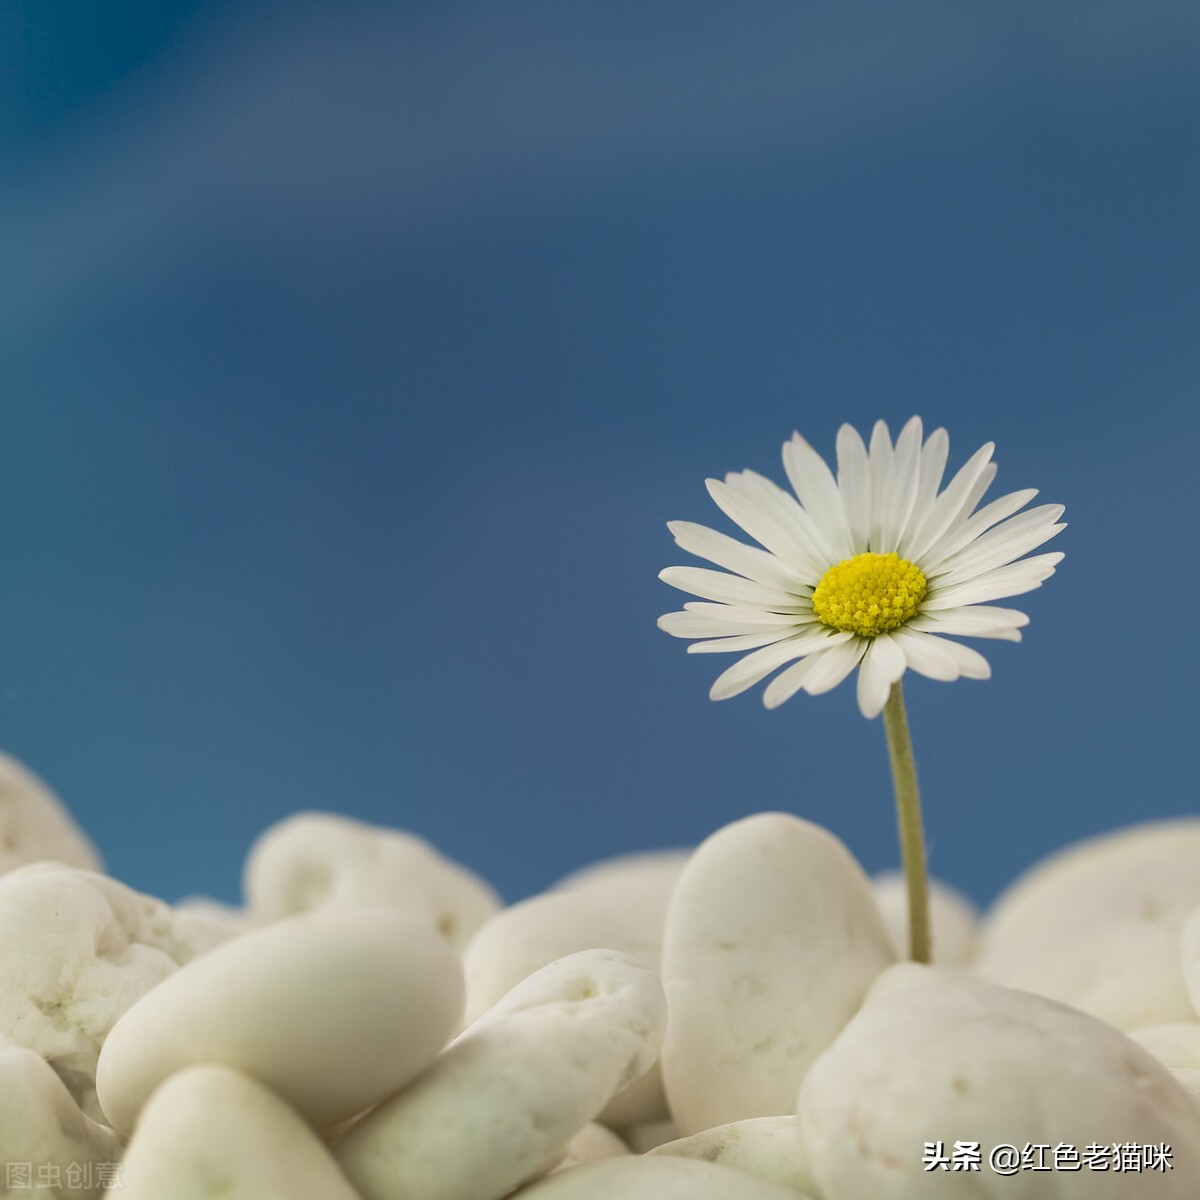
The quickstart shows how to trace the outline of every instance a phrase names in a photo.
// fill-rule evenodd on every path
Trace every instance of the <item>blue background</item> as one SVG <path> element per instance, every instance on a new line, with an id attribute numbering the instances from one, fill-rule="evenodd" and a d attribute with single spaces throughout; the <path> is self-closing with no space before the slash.
<path id="1" fill-rule="evenodd" d="M 795 427 L 829 455 L 841 421 L 946 424 L 955 468 L 986 439 L 998 442 L 998 492 L 1031 485 L 1068 507 L 1059 575 L 1019 604 L 1033 617 L 1024 644 L 978 643 L 994 664 L 992 681 L 907 686 L 935 872 L 984 902 L 1019 869 L 1071 839 L 1125 822 L 1195 810 L 1199 318 L 1200 12 L 1193 4 L 795 5 L 66 3 L 32 0 L 0 7 L 0 614 L 0 743 L 46 776 L 91 831 L 118 877 L 154 893 L 236 895 L 244 849 L 263 826 L 299 807 L 334 809 L 416 830 L 518 899 L 592 857 L 696 841 L 731 818 L 786 808 L 832 827 L 873 871 L 896 859 L 882 726 L 859 717 L 851 686 L 764 712 L 759 689 L 720 705 L 705 695 L 724 659 L 690 656 L 654 622 L 684 598 L 655 579 L 660 567 L 682 561 L 663 524 L 676 517 L 728 528 L 704 492 L 704 477 L 750 466 L 783 480 L 778 448 Z"/>

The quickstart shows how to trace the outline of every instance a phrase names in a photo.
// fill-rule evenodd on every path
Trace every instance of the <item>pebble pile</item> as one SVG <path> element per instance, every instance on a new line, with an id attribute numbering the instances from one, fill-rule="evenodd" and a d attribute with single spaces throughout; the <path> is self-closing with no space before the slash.
<path id="1" fill-rule="evenodd" d="M 871 881 L 834 835 L 794 815 L 757 814 L 718 830 L 695 851 L 645 855 L 599 864 L 507 909 L 487 884 L 415 836 L 328 814 L 298 814 L 264 832 L 247 857 L 244 909 L 193 901 L 171 906 L 106 877 L 92 845 L 45 785 L 15 762 L 0 758 L 0 1196 L 10 1200 L 504 1200 L 903 1200 L 1196 1198 L 1200 1193 L 1200 819 L 1143 825 L 1070 847 L 1019 879 L 984 918 L 949 887 L 933 887 L 934 966 L 902 962 L 905 892 L 894 876 Z"/>

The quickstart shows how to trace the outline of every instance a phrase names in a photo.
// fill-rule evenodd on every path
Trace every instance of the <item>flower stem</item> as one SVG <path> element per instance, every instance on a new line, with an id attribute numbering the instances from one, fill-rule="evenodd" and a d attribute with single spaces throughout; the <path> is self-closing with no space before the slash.
<path id="1" fill-rule="evenodd" d="M 910 956 L 913 961 L 927 963 L 931 961 L 927 869 L 918 783 L 901 683 L 898 679 L 893 684 L 883 711 L 883 716 L 894 788 L 900 846 L 906 882 L 909 914 Z"/>

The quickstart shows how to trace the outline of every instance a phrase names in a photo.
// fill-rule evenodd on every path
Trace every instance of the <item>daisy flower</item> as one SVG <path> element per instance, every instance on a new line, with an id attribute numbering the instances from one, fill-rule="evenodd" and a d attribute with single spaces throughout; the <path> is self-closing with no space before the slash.
<path id="1" fill-rule="evenodd" d="M 942 487 L 950 443 L 940 427 L 924 439 L 920 418 L 913 417 L 893 443 L 885 422 L 876 422 L 868 447 L 855 429 L 844 424 L 837 434 L 837 474 L 798 433 L 783 448 L 783 464 L 792 492 L 749 470 L 706 482 L 715 504 L 759 545 L 751 546 L 699 524 L 672 521 L 668 526 L 680 548 L 720 567 L 672 566 L 660 573 L 662 581 L 702 599 L 658 619 L 659 627 L 676 637 L 695 639 L 689 653 L 746 652 L 712 684 L 712 700 L 731 698 L 779 671 L 764 689 L 764 705 L 773 709 L 802 689 L 813 696 L 831 690 L 858 668 L 857 697 L 863 715 L 872 719 L 883 710 L 893 686 L 908 668 L 935 680 L 989 677 L 987 659 L 955 637 L 1017 640 L 1028 619 L 1023 612 L 989 603 L 1035 589 L 1055 571 L 1061 552 L 1024 557 L 1062 530 L 1062 505 L 1046 504 L 1023 511 L 1037 490 L 1015 491 L 978 507 L 996 474 L 992 442 L 985 445 Z"/>

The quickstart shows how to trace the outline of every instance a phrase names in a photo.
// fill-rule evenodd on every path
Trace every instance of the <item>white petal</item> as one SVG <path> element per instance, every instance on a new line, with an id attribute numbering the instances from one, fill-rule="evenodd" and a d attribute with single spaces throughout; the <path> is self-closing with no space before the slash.
<path id="1" fill-rule="evenodd" d="M 996 638 L 1017 642 L 1022 639 L 1018 629 L 1028 624 L 1029 616 L 1017 610 L 977 605 L 918 614 L 909 624 L 909 628 L 930 633 L 973 637 Z"/>
<path id="2" fill-rule="evenodd" d="M 699 567 L 673 566 L 661 570 L 658 578 L 671 586 L 700 597 L 719 602 L 763 610 L 787 613 L 810 610 L 811 606 L 802 597 L 734 575 Z"/>
<path id="3" fill-rule="evenodd" d="M 917 495 L 922 444 L 922 425 L 919 417 L 913 417 L 906 423 L 896 441 L 890 486 L 882 521 L 882 545 L 891 550 L 895 548 L 908 523 Z"/>
<path id="4" fill-rule="evenodd" d="M 838 484 L 843 506 L 852 538 L 855 553 L 865 552 L 868 547 L 871 516 L 871 483 L 869 461 L 866 447 L 858 431 L 848 424 L 843 424 L 837 433 Z"/>
<path id="5" fill-rule="evenodd" d="M 1063 510 L 1062 505 L 1043 505 L 1008 520 L 981 536 L 945 563 L 937 578 L 939 584 L 946 586 L 965 581 L 1015 560 L 1039 546 L 1065 528 L 1065 523 L 1056 523 Z"/>
<path id="6" fill-rule="evenodd" d="M 716 638 L 692 643 L 687 648 L 687 653 L 720 653 L 750 650 L 775 643 L 793 635 L 798 629 L 789 628 L 780 630 Z M 813 623 L 817 620 L 814 616 Z"/>
<path id="7" fill-rule="evenodd" d="M 943 640 L 915 630 L 910 626 L 895 631 L 893 636 L 903 651 L 908 666 L 919 674 L 940 681 L 952 681 L 960 675 L 957 659 L 945 648 L 947 644 Z"/>
<path id="8" fill-rule="evenodd" d="M 813 556 L 811 549 L 799 542 L 793 534 L 775 515 L 756 500 L 748 499 L 743 490 L 737 490 L 728 483 L 709 478 L 705 483 L 714 501 L 726 515 L 775 556 L 815 583 L 823 573 L 825 566 Z"/>
<path id="9" fill-rule="evenodd" d="M 938 428 L 931 433 L 922 450 L 917 498 L 913 516 L 914 520 L 923 515 L 936 497 L 942 481 L 949 451 L 949 440 L 947 432 L 944 428 Z"/>
<path id="10" fill-rule="evenodd" d="M 869 450 L 871 477 L 871 519 L 869 537 L 869 549 L 874 552 L 887 552 L 893 548 L 882 544 L 883 528 L 890 491 L 894 452 L 886 422 L 879 420 L 873 427 Z"/>
<path id="11" fill-rule="evenodd" d="M 857 697 L 860 709 L 864 716 L 871 720 L 880 714 L 886 702 L 893 683 L 903 674 L 906 666 L 905 655 L 899 645 L 887 634 L 882 634 L 874 638 L 864 654 L 857 681 Z"/>
<path id="12" fill-rule="evenodd" d="M 936 575 L 952 556 L 975 540 L 994 525 L 1009 518 L 1037 495 L 1037 489 L 1026 489 L 999 497 L 942 537 L 923 558 L 922 567 L 927 577 Z"/>
<path id="13" fill-rule="evenodd" d="M 795 493 L 818 529 L 822 530 L 831 549 L 839 560 L 853 556 L 854 548 L 837 483 L 825 460 L 796 432 L 791 440 L 784 444 L 782 454 L 785 471 Z"/>
<path id="14" fill-rule="evenodd" d="M 770 553 L 744 544 L 731 537 L 702 525 L 681 521 L 672 521 L 667 524 L 677 544 L 686 551 L 744 577 L 766 585 L 788 591 L 795 587 L 808 589 L 798 572 Z"/>
<path id="15" fill-rule="evenodd" d="M 939 642 L 952 654 L 957 663 L 960 675 L 965 678 L 985 680 L 991 677 L 990 665 L 984 656 L 974 649 L 962 643 L 948 639 L 932 638 L 932 640 Z"/>
<path id="16" fill-rule="evenodd" d="M 811 655 L 788 667 L 768 683 L 763 694 L 763 703 L 766 708 L 775 709 L 792 697 L 803 685 L 808 675 L 824 655 L 823 651 L 815 651 Z"/>
<path id="17" fill-rule="evenodd" d="M 936 497 L 908 544 L 905 556 L 919 561 L 962 513 L 965 507 L 968 513 L 974 507 L 977 485 L 989 479 L 988 466 L 995 444 L 987 443 L 977 451 L 959 471 L 941 494 Z"/>
<path id="18" fill-rule="evenodd" d="M 826 564 L 837 560 L 836 540 L 828 536 L 828 531 L 821 528 L 803 508 L 794 496 L 768 478 L 750 470 L 728 474 L 725 481 L 729 487 L 741 493 L 773 517 L 807 554 L 814 564 Z"/>
<path id="19" fill-rule="evenodd" d="M 805 690 L 811 695 L 818 695 L 831 690 L 841 683 L 860 661 L 866 648 L 866 641 L 856 638 L 841 643 L 825 652 L 806 679 L 804 685 Z"/>
<path id="20" fill-rule="evenodd" d="M 726 699 L 741 693 L 784 664 L 809 653 L 827 640 L 825 627 L 818 632 L 801 634 L 794 638 L 753 651 L 736 662 L 715 680 L 710 691 L 710 698 L 715 701 Z"/>
<path id="21" fill-rule="evenodd" d="M 660 617 L 657 622 L 658 628 L 678 638 L 704 638 L 763 633 L 773 630 L 781 630 L 786 634 L 796 627 L 796 617 L 762 613 L 720 604 L 704 605 L 687 605 L 685 611 L 668 613 Z"/>
<path id="22" fill-rule="evenodd" d="M 1035 589 L 1052 574 L 1064 555 L 1057 551 L 1006 565 L 967 581 L 950 586 L 932 586 L 921 605 L 923 613 L 968 605 L 1019 595 Z"/>

